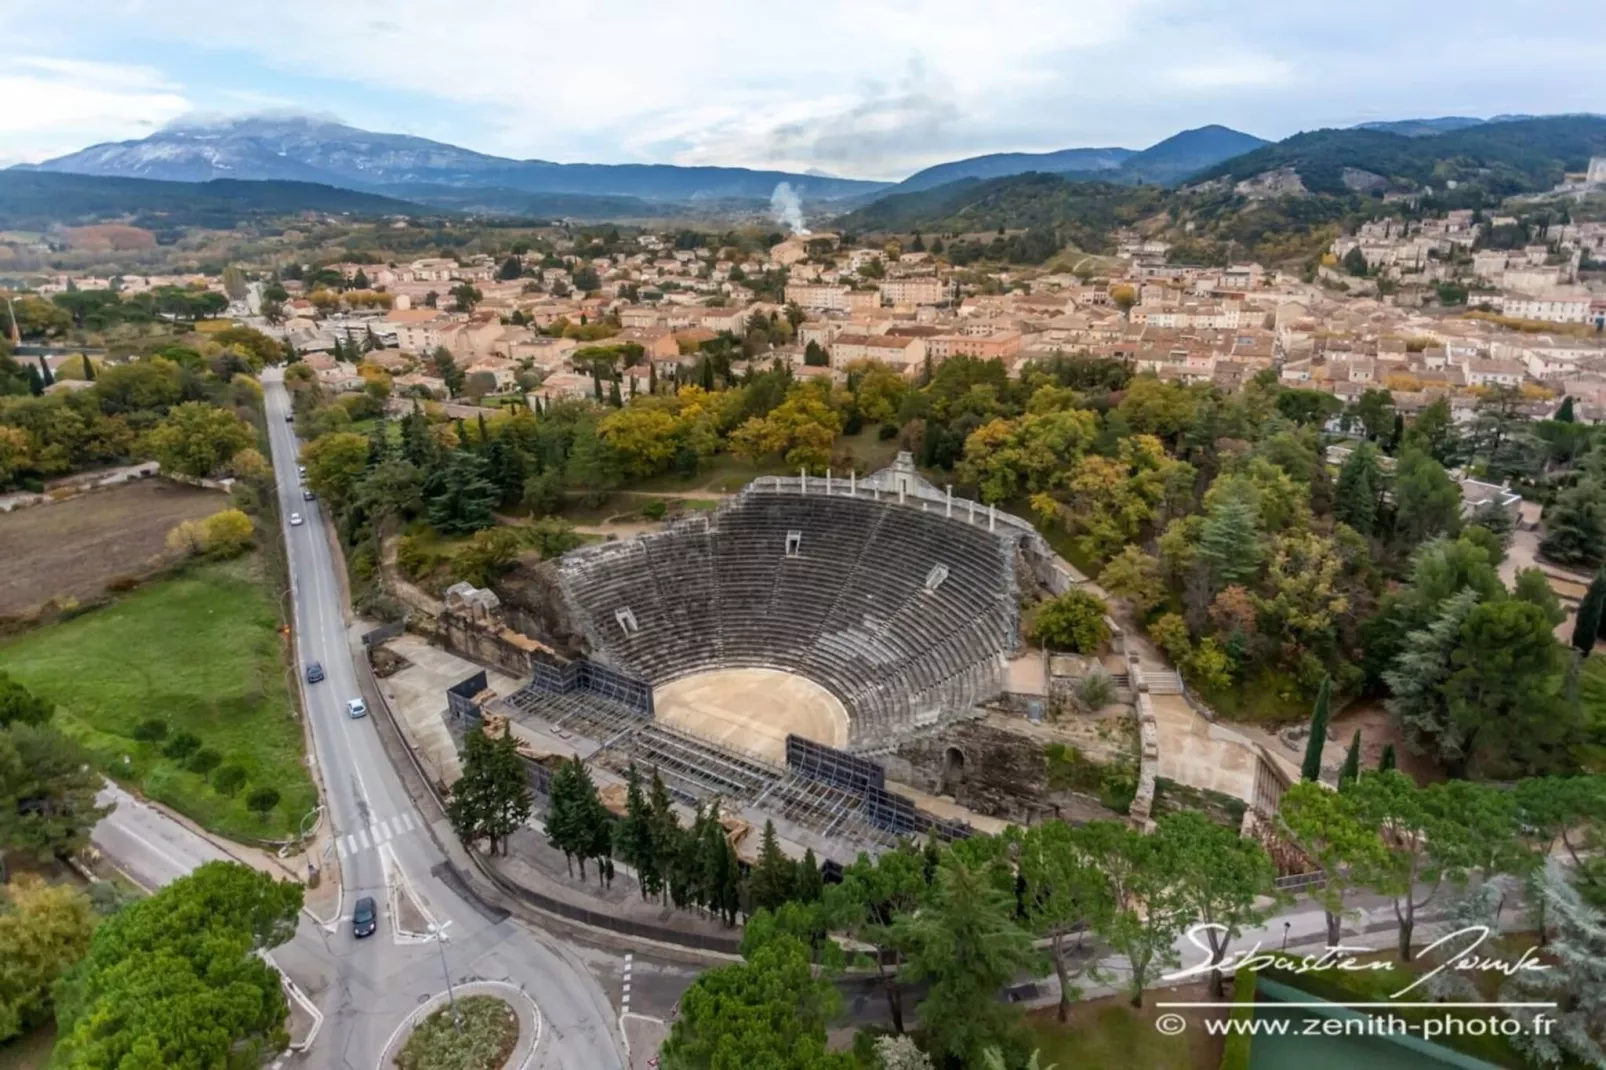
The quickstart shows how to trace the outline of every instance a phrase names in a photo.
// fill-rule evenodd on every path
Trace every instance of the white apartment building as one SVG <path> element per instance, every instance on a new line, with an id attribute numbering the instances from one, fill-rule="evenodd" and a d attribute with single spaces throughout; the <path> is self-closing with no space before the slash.
<path id="1" fill-rule="evenodd" d="M 884 280 L 879 287 L 881 297 L 885 302 L 897 306 L 937 305 L 949 300 L 951 296 L 951 289 L 948 284 L 934 276 L 922 276 L 909 278 Z"/>
<path id="2" fill-rule="evenodd" d="M 1591 321 L 1591 297 L 1588 293 L 1576 294 L 1550 292 L 1546 294 L 1514 296 L 1503 296 L 1495 302 L 1504 315 L 1516 318 L 1567 324 L 1574 323 L 1583 324 Z"/>

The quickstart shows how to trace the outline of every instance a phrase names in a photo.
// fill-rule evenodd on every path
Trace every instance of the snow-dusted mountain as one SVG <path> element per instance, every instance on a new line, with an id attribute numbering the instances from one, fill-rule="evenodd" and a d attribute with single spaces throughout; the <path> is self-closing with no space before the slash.
<path id="1" fill-rule="evenodd" d="M 733 198 L 768 198 L 779 181 L 787 181 L 808 200 L 832 200 L 872 193 L 887 184 L 744 168 L 571 164 L 501 158 L 418 137 L 370 132 L 323 119 L 297 116 L 236 118 L 213 122 L 174 125 L 144 139 L 98 145 L 33 166 L 36 170 L 196 182 L 218 178 L 294 180 L 379 192 L 398 186 L 494 187 L 530 192 L 635 196 L 649 200 L 680 202 Z"/>

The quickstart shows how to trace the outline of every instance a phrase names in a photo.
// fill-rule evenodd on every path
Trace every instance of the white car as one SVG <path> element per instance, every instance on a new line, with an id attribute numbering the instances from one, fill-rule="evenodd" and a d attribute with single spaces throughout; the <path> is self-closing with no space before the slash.
<path id="1" fill-rule="evenodd" d="M 297 513 L 291 513 L 289 519 L 290 526 L 301 526 L 304 522 L 301 514 Z"/>
<path id="2" fill-rule="evenodd" d="M 359 698 L 349 700 L 347 704 L 347 710 L 349 718 L 356 719 L 365 717 L 367 712 L 365 704 L 363 700 Z"/>

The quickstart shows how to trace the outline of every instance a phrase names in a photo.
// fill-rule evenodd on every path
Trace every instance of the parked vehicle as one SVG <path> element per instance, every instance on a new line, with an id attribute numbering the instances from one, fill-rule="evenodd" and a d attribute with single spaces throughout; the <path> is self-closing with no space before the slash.
<path id="1" fill-rule="evenodd" d="M 348 716 L 353 719 L 365 717 L 367 712 L 365 704 L 362 699 L 358 698 L 349 700 L 347 704 Z"/>
<path id="2" fill-rule="evenodd" d="M 315 493 L 310 489 L 303 489 L 303 496 L 304 500 L 309 501 L 315 500 Z"/>
<path id="3" fill-rule="evenodd" d="M 353 932 L 355 937 L 360 939 L 374 934 L 377 929 L 377 906 L 374 898 L 365 896 L 358 899 L 353 910 Z"/>
<path id="4" fill-rule="evenodd" d="M 321 682 L 325 679 L 325 673 L 323 668 L 319 662 L 312 662 L 307 666 L 306 673 L 306 679 L 309 684 L 313 684 Z"/>

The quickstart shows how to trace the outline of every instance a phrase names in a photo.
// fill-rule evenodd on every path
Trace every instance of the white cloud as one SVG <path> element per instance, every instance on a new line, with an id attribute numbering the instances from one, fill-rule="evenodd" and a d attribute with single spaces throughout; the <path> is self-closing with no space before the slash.
<path id="1" fill-rule="evenodd" d="M 1169 78 L 1176 85 L 1193 90 L 1216 90 L 1272 87 L 1287 84 L 1292 78 L 1295 69 L 1290 62 L 1264 57 L 1243 57 L 1229 60 L 1217 59 L 1207 63 L 1184 66 L 1170 71 Z"/>
<path id="2" fill-rule="evenodd" d="M 347 79 L 367 87 L 378 106 L 387 92 L 420 94 L 460 105 L 464 122 L 489 134 L 476 148 L 517 156 L 611 161 L 648 158 L 683 162 L 824 167 L 849 171 L 898 169 L 916 146 L 892 129 L 904 118 L 925 131 L 924 144 L 939 157 L 971 127 L 998 125 L 1033 92 L 1065 80 L 1065 57 L 1125 41 L 1154 0 L 1107 6 L 1083 0 L 1015 0 L 984 6 L 969 0 L 820 0 L 808 5 L 755 5 L 739 0 L 703 0 L 693 5 L 665 5 L 655 0 L 587 0 L 563 4 L 492 0 L 444 8 L 435 0 L 391 0 L 378 21 L 364 5 L 282 0 L 274 5 L 274 31 L 265 35 L 257 9 L 202 0 L 172 0 L 141 6 L 138 23 L 124 17 L 122 0 L 84 0 L 83 7 L 150 39 L 177 39 L 194 48 L 248 53 L 256 63 L 291 75 L 270 89 L 290 92 L 298 75 Z"/>
<path id="3" fill-rule="evenodd" d="M 37 160 L 70 152 L 94 142 L 141 137 L 192 107 L 180 88 L 152 67 L 33 55 L 12 61 L 10 68 L 0 72 L 0 98 L 8 102 L 0 112 L 0 164 Z"/>
<path id="4" fill-rule="evenodd" d="M 389 0 L 382 8 L 323 0 L 275 0 L 269 25 L 258 8 L 203 0 L 76 0 L 8 0 L 0 6 L 0 35 L 32 37 L 12 54 L 163 57 L 207 110 L 254 111 L 263 105 L 338 111 L 369 127 L 421 134 L 504 155 L 572 161 L 716 163 L 895 177 L 936 161 L 987 152 L 1120 144 L 1138 149 L 1182 128 L 1220 121 L 1271 138 L 1309 127 L 1387 115 L 1598 109 L 1587 78 L 1591 41 L 1570 28 L 1586 24 L 1600 0 L 1532 0 L 1516 24 L 1504 0 L 1435 0 L 1404 8 L 1394 0 L 1354 0 L 1344 10 L 1272 0 L 843 0 L 781 5 L 729 0 L 666 5 L 659 0 L 492 0 L 443 7 L 438 0 Z M 75 123 L 34 123 L 34 142 L 76 147 L 97 137 L 134 135 L 133 122 L 171 119 L 179 89 L 148 68 L 51 60 L 7 75 L 67 88 L 117 100 L 68 108 Z M 30 122 L 22 106 L 0 123 Z M 0 144 L 22 145 L 0 125 Z"/>

